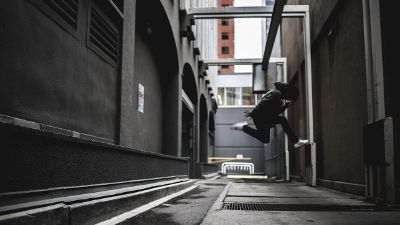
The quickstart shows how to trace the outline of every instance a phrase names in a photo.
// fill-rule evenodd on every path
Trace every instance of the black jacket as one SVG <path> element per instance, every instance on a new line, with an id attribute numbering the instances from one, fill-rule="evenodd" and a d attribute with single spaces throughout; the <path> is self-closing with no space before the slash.
<path id="1" fill-rule="evenodd" d="M 255 107 L 252 112 L 252 115 L 253 119 L 255 118 L 260 121 L 261 120 L 265 122 L 272 121 L 280 114 L 284 112 L 284 111 L 287 107 L 283 105 L 282 100 L 282 95 L 280 91 L 276 89 L 273 89 L 265 94 Z"/>

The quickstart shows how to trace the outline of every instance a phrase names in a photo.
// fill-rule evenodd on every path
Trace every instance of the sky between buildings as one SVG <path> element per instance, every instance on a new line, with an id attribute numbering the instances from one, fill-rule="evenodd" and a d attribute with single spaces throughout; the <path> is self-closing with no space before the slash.
<path id="1" fill-rule="evenodd" d="M 235 18 L 234 39 L 235 53 L 234 57 L 237 59 L 244 58 L 262 58 L 263 49 L 262 46 L 262 20 L 266 20 L 261 18 Z M 234 7 L 258 6 L 262 6 L 263 0 L 234 0 Z M 252 66 L 248 65 L 235 65 L 235 73 L 252 73 Z"/>

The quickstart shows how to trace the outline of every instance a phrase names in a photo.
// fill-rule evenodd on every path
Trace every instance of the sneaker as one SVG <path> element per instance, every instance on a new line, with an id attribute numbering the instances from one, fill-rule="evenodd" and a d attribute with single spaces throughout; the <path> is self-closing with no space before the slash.
<path id="1" fill-rule="evenodd" d="M 233 130 L 243 130 L 243 127 L 249 124 L 248 123 L 247 121 L 241 121 L 243 122 L 239 122 L 235 124 L 230 128 Z"/>
<path id="2" fill-rule="evenodd" d="M 310 141 L 306 140 L 301 139 L 300 138 L 298 142 L 294 144 L 294 148 L 298 148 L 308 143 Z"/>

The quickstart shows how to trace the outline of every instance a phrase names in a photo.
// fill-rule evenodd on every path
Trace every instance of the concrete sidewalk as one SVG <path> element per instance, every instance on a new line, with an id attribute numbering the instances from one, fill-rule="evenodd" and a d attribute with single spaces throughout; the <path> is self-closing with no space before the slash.
<path id="1" fill-rule="evenodd" d="M 225 180 L 202 180 L 197 182 L 196 181 L 197 188 L 192 191 L 185 194 L 162 204 L 145 212 L 127 220 L 119 224 L 130 225 L 154 225 L 158 224 L 167 225 L 196 225 L 200 224 L 210 208 L 223 190 L 228 182 Z"/>
<path id="2" fill-rule="evenodd" d="M 384 209 L 378 208 L 374 205 L 364 202 L 362 198 L 356 196 L 321 188 L 312 188 L 300 183 L 257 183 L 234 181 L 228 184 L 228 185 L 208 212 L 202 223 L 203 225 L 242 224 L 291 224 L 295 225 L 304 224 L 338 224 L 342 225 L 353 224 L 377 224 L 381 225 L 390 224 L 400 224 L 400 212 L 389 209 Z M 269 208 L 269 211 L 231 210 L 225 209 L 232 206 L 241 207 L 255 207 L 253 203 L 258 203 L 265 208 Z"/>

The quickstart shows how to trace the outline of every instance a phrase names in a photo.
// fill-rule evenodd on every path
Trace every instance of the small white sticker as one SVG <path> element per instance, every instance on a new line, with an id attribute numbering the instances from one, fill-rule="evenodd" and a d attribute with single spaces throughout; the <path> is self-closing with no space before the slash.
<path id="1" fill-rule="evenodd" d="M 138 111 L 142 113 L 144 113 L 144 86 L 139 83 L 138 88 Z"/>
<path id="2" fill-rule="evenodd" d="M 243 159 L 243 154 L 237 154 L 236 157 L 238 159 Z"/>

